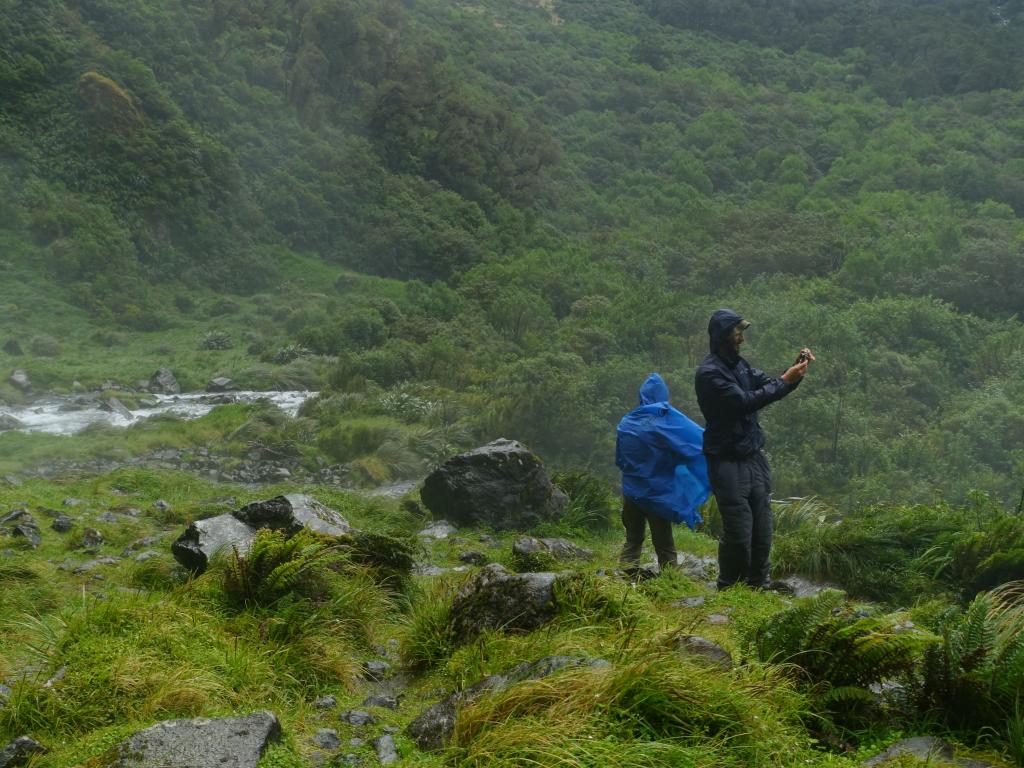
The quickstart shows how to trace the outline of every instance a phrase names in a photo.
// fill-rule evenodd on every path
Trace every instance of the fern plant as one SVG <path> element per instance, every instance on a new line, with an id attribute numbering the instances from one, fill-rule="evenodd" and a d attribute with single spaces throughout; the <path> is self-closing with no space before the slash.
<path id="1" fill-rule="evenodd" d="M 224 566 L 222 582 L 227 601 L 240 606 L 268 605 L 291 593 L 311 595 L 322 591 L 322 578 L 327 568 L 342 558 L 337 546 L 309 531 L 303 530 L 290 537 L 280 530 L 263 529 L 258 532 L 246 554 L 240 554 L 236 548 Z"/>
<path id="2" fill-rule="evenodd" d="M 979 594 L 962 614 L 946 621 L 941 630 L 942 642 L 925 653 L 919 703 L 924 709 L 939 713 L 948 721 L 956 725 L 995 726 L 1013 714 L 1021 691 L 1024 687 L 1024 582 L 1010 582 L 990 592 Z"/>
<path id="3" fill-rule="evenodd" d="M 883 613 L 847 605 L 843 591 L 825 590 L 816 596 L 796 601 L 793 606 L 768 620 L 756 633 L 755 644 L 758 657 L 763 661 L 786 664 L 799 671 L 812 686 L 819 704 L 835 714 L 852 714 L 854 710 L 877 702 L 870 686 L 892 679 L 909 677 L 916 669 L 924 653 L 939 641 L 937 636 L 914 626 L 903 613 Z"/>

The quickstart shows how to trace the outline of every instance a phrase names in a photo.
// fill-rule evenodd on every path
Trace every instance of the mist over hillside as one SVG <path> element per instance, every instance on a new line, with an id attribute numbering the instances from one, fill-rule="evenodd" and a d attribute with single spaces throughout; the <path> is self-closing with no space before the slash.
<path id="1" fill-rule="evenodd" d="M 0 352 L 6 368 L 24 367 L 50 390 L 148 377 L 158 364 L 176 365 L 183 380 L 253 366 L 263 380 L 297 375 L 327 393 L 309 413 L 316 424 L 291 440 L 343 462 L 360 461 L 367 483 L 416 476 L 436 458 L 498 436 L 519 437 L 553 463 L 611 473 L 612 428 L 651 369 L 665 373 L 677 405 L 696 416 L 691 375 L 706 348 L 706 319 L 717 306 L 732 306 L 753 321 L 748 357 L 768 371 L 781 371 L 805 343 L 819 354 L 806 388 L 765 415 L 779 492 L 847 500 L 963 500 L 974 489 L 1014 504 L 1024 483 L 1024 344 L 1017 312 L 1024 305 L 1021 14 L 1019 2 L 626 2 L 360 2 L 356 0 L 148 2 L 142 0 L 0 1 L 0 233 L 5 331 L 31 358 Z M 379 405 L 397 394 L 438 406 L 431 418 Z M 232 351 L 193 353 L 211 331 L 232 336 Z M 431 448 L 417 453 L 408 426 L 431 433 Z"/>

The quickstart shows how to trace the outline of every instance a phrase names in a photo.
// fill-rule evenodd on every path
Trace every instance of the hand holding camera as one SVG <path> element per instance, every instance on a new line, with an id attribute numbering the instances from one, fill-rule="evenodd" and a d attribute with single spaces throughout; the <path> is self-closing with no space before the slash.
<path id="1" fill-rule="evenodd" d="M 794 365 L 789 368 L 782 376 L 783 380 L 792 385 L 797 383 L 806 375 L 808 364 L 816 359 L 811 350 L 805 347 L 800 352 Z"/>

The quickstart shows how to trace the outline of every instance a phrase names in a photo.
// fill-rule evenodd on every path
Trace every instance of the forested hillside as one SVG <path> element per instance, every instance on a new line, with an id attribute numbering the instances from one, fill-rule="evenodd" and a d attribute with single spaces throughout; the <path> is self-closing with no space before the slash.
<path id="1" fill-rule="evenodd" d="M 234 363 L 325 370 L 325 395 L 306 411 L 314 426 L 287 439 L 360 466 L 368 482 L 411 476 L 457 449 L 499 436 L 520 438 L 550 462 L 612 474 L 613 426 L 650 370 L 663 372 L 680 407 L 697 417 L 691 377 L 706 348 L 706 320 L 714 307 L 731 306 L 753 321 L 746 357 L 771 372 L 781 372 L 805 343 L 819 358 L 799 394 L 771 408 L 764 416 L 779 494 L 819 494 L 835 500 L 962 500 L 975 488 L 1015 506 L 1024 481 L 1024 337 L 1017 313 L 1024 304 L 1024 3 L 983 1 L 519 0 L 372 2 L 368 0 L 0 0 L 0 290 L 5 338 L 19 340 L 27 356 L 0 351 L 5 370 L 22 367 L 51 389 L 70 389 L 72 378 L 147 377 L 156 364 L 187 365 L 181 346 L 201 330 L 234 334 Z"/>

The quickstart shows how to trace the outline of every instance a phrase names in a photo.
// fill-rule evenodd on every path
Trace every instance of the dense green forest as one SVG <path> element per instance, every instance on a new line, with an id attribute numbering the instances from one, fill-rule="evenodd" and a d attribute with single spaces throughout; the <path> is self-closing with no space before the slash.
<path id="1" fill-rule="evenodd" d="M 112 376 L 148 377 L 155 358 L 185 370 L 184 333 L 231 331 L 237 364 L 308 367 L 325 394 L 306 411 L 314 426 L 287 439 L 362 468 L 369 482 L 417 474 L 440 457 L 496 436 L 518 437 L 558 467 L 583 466 L 612 477 L 613 427 L 650 369 L 665 374 L 679 406 L 696 417 L 692 373 L 706 349 L 706 320 L 714 307 L 731 306 L 753 320 L 746 356 L 763 369 L 780 373 L 804 343 L 820 359 L 800 392 L 764 414 L 779 494 L 821 495 L 837 502 L 963 500 L 975 490 L 1015 507 L 1024 483 L 1024 343 L 1018 312 L 1024 301 L 1024 3 L 974 0 L 789 0 L 584 0 L 479 2 L 332 0 L 0 0 L 0 244 L 4 332 L 30 355 L 0 354 L 7 368 L 23 367 L 52 389 L 70 389 L 69 365 L 87 386 Z"/>

